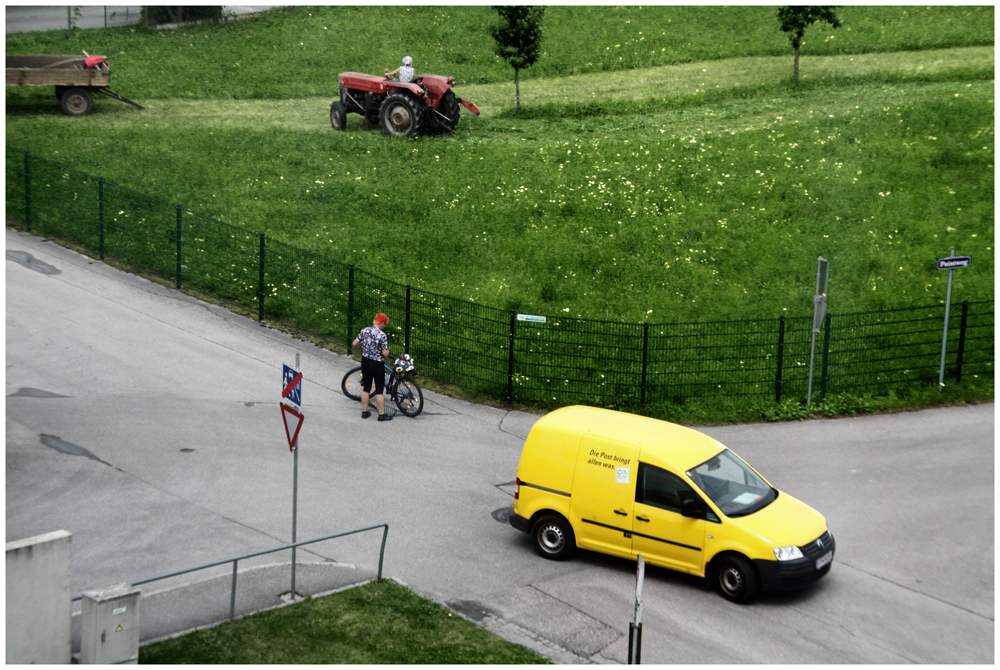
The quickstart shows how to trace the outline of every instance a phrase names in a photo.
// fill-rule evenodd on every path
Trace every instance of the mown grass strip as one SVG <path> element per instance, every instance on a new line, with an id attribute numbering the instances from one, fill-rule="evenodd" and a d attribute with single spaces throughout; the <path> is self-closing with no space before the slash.
<path id="1" fill-rule="evenodd" d="M 548 662 L 524 648 L 504 640 L 390 580 L 381 580 L 341 592 L 249 616 L 211 628 L 145 646 L 140 649 L 139 662 L 143 664 L 436 664 L 543 664 Z"/>

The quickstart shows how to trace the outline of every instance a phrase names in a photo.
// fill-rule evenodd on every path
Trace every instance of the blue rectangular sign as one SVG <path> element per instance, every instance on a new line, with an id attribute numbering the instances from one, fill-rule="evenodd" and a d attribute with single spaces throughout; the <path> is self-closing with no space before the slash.
<path id="1" fill-rule="evenodd" d="M 301 398 L 302 386 L 302 376 L 300 372 L 285 364 L 283 367 L 282 397 L 292 403 L 300 407 L 302 406 Z"/>

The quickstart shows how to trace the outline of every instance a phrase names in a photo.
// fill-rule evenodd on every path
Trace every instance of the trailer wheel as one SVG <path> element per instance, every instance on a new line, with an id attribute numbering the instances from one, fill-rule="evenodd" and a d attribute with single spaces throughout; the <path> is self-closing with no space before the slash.
<path id="1" fill-rule="evenodd" d="M 346 113 L 344 105 L 341 101 L 338 100 L 331 103 L 330 114 L 332 129 L 342 131 L 346 129 Z"/>
<path id="2" fill-rule="evenodd" d="M 60 99 L 61 106 L 64 113 L 71 116 L 79 116 L 84 115 L 90 112 L 92 108 L 92 98 L 89 92 L 85 89 L 77 87 L 73 87 L 66 90 L 62 95 Z"/>
<path id="3" fill-rule="evenodd" d="M 391 136 L 413 136 L 419 133 L 423 126 L 423 111 L 422 104 L 410 95 L 402 93 L 390 93 L 381 105 L 379 116 L 381 127 L 384 133 Z"/>

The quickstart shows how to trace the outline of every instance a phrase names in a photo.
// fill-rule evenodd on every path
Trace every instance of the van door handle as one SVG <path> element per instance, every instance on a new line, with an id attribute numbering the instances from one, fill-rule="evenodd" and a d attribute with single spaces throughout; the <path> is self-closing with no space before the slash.
<path id="1" fill-rule="evenodd" d="M 627 512 L 625 510 L 617 509 L 613 511 L 615 514 L 623 516 L 627 516 Z"/>
<path id="2" fill-rule="evenodd" d="M 643 515 L 644 516 L 637 516 L 636 519 L 640 521 L 647 522 L 651 521 L 650 520 L 649 518 Z"/>

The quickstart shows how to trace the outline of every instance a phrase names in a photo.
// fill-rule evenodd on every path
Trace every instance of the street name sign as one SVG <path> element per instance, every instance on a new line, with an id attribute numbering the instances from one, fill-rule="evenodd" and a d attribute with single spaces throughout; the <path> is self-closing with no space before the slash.
<path id="1" fill-rule="evenodd" d="M 966 268 L 971 266 L 971 256 L 954 256 L 946 258 L 938 259 L 937 264 L 937 268 L 940 270 L 950 270 L 960 268 Z"/>

